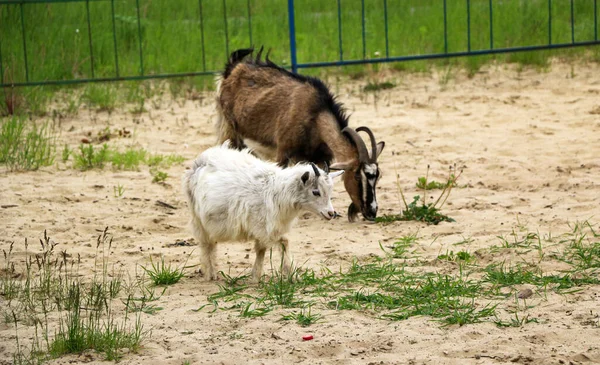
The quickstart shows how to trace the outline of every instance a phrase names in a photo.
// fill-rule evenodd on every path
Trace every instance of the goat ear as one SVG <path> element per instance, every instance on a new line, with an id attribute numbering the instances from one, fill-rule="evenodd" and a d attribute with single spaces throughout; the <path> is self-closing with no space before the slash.
<path id="1" fill-rule="evenodd" d="M 309 178 L 309 173 L 308 171 L 306 172 L 301 176 L 301 179 L 304 185 L 307 182 Z"/>
<path id="2" fill-rule="evenodd" d="M 383 141 L 382 141 L 377 144 L 377 148 L 376 152 L 377 156 L 376 155 L 377 159 L 383 150 L 385 146 L 385 142 Z"/>
<path id="3" fill-rule="evenodd" d="M 329 167 L 330 170 L 348 170 L 352 168 L 354 164 L 353 161 L 347 161 L 345 162 L 338 162 L 331 165 Z"/>
<path id="4" fill-rule="evenodd" d="M 337 177 L 342 175 L 345 171 L 343 170 L 339 171 L 337 171 L 329 173 L 329 176 L 333 179 Z"/>

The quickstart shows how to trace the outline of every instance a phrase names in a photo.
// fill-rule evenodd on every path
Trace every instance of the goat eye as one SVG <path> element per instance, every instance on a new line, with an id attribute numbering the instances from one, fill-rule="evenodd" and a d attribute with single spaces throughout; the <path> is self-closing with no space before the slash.
<path id="1" fill-rule="evenodd" d="M 312 192 L 314 196 L 321 196 L 320 191 L 318 190 L 313 190 Z"/>

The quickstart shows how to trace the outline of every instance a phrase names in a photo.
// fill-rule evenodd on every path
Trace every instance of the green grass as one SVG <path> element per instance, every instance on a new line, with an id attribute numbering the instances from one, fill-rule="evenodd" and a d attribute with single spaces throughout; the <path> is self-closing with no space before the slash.
<path id="1" fill-rule="evenodd" d="M 466 251 L 459 251 L 455 253 L 454 251 L 450 251 L 444 254 L 438 255 L 438 260 L 440 260 L 452 262 L 458 262 L 469 263 L 475 260 L 474 256 L 468 252 Z"/>
<path id="2" fill-rule="evenodd" d="M 49 166 L 53 164 L 58 154 L 63 163 L 68 163 L 72 159 L 72 167 L 83 171 L 93 169 L 102 169 L 108 165 L 117 170 L 139 170 L 142 164 L 148 165 L 154 182 L 163 183 L 169 175 L 158 168 L 168 168 L 175 164 L 181 164 L 184 160 L 183 156 L 171 155 L 151 154 L 142 148 L 129 147 L 124 150 L 119 150 L 105 143 L 101 145 L 81 144 L 74 150 L 66 143 L 61 151 L 57 152 L 57 136 L 49 123 L 39 124 L 28 122 L 25 118 L 13 116 L 0 121 L 0 164 L 6 165 L 11 171 L 20 170 L 36 170 L 44 166 Z M 113 133 L 107 128 L 98 133 L 98 141 L 109 141 Z M 118 132 L 126 137 L 131 133 L 124 130 Z"/>
<path id="3" fill-rule="evenodd" d="M 422 261 L 410 247 L 421 245 L 416 234 L 398 238 L 389 249 L 384 249 L 384 256 L 362 260 L 356 259 L 335 271 L 325 267 L 319 271 L 297 268 L 288 276 L 281 276 L 276 271 L 257 286 L 246 284 L 247 276 L 232 277 L 224 274 L 225 284 L 219 284 L 219 290 L 207 297 L 208 304 L 200 307 L 236 311 L 242 317 L 248 318 L 264 316 L 278 308 L 288 308 L 293 310 L 282 315 L 283 320 L 295 321 L 300 325 L 310 325 L 324 318 L 311 312 L 315 308 L 343 311 L 357 311 L 386 320 L 398 321 L 417 316 L 425 316 L 439 322 L 442 326 L 490 322 L 502 327 L 523 326 L 538 320 L 528 313 L 527 298 L 519 298 L 518 294 L 524 284 L 534 287 L 534 298 L 543 297 L 549 293 L 568 295 L 600 283 L 597 272 L 591 271 L 577 259 L 566 261 L 581 244 L 581 237 L 586 238 L 585 247 L 593 247 L 598 241 L 594 228 L 589 222 L 574 224 L 571 231 L 561 235 L 559 246 L 542 248 L 549 251 L 547 255 L 541 255 L 538 263 L 528 263 L 527 254 L 537 252 L 530 250 L 516 253 L 522 257 L 515 263 L 499 263 L 479 265 L 475 255 L 463 250 L 456 252 L 450 251 L 437 256 L 437 261 Z M 559 272 L 543 273 L 542 263 L 549 262 L 570 262 L 569 268 Z M 450 271 L 431 268 L 444 261 L 457 262 Z M 497 252 L 493 246 L 477 251 L 480 256 Z M 517 307 L 510 306 L 513 300 Z"/>
<path id="4" fill-rule="evenodd" d="M 108 144 L 104 144 L 100 147 L 96 148 L 91 144 L 86 145 L 82 144 L 79 147 L 79 153 L 73 155 L 74 157 L 73 167 L 82 170 L 88 170 L 96 168 L 102 169 L 108 163 L 109 155 L 110 151 L 109 150 Z"/>
<path id="5" fill-rule="evenodd" d="M 394 83 L 388 82 L 369 82 L 363 89 L 363 91 L 368 92 L 375 92 L 394 88 L 396 86 Z"/>
<path id="6" fill-rule="evenodd" d="M 55 159 L 56 143 L 56 136 L 48 123 L 41 124 L 41 127 L 34 123 L 27 122 L 24 118 L 16 117 L 9 117 L 4 120 L 0 127 L 0 164 L 6 164 L 10 170 L 36 170 L 44 166 L 48 166 L 53 164 Z"/>
<path id="7" fill-rule="evenodd" d="M 226 59 L 224 14 L 223 3 L 219 1 L 203 1 L 204 50 L 200 28 L 198 2 L 141 1 L 139 5 L 142 18 L 138 28 L 136 2 L 115 2 L 116 45 L 112 35 L 111 2 L 94 2 L 89 5 L 92 34 L 88 34 L 86 2 L 30 4 L 24 7 L 24 24 L 28 55 L 29 80 L 88 78 L 114 77 L 117 72 L 115 61 L 115 45 L 118 58 L 119 75 L 141 75 L 139 45 L 142 41 L 144 74 L 173 73 L 221 69 Z M 290 65 L 286 2 L 281 0 L 250 1 L 252 41 L 250 43 L 246 0 L 228 0 L 226 5 L 229 51 L 253 45 L 271 48 L 271 59 L 279 64 Z M 389 56 L 437 53 L 445 52 L 442 4 L 437 0 L 408 0 L 388 3 Z M 339 60 L 337 3 L 318 0 L 296 1 L 296 36 L 299 63 Z M 545 0 L 510 0 L 494 4 L 494 48 L 546 44 L 548 40 L 548 6 Z M 366 4 L 365 20 L 366 50 L 362 48 L 361 2 L 354 0 L 342 3 L 342 40 L 344 59 L 372 58 L 385 56 L 386 44 L 383 1 L 376 1 Z M 366 69 L 376 72 L 384 68 L 414 71 L 428 71 L 432 65 L 466 67 L 472 75 L 484 64 L 494 59 L 547 68 L 550 55 L 579 56 L 586 52 L 585 48 L 555 51 L 530 52 L 435 61 L 419 61 L 380 65 L 345 67 L 342 72 L 360 75 Z M 5 5 L 0 8 L 0 27 L 4 80 L 17 82 L 26 81 L 20 11 L 16 5 Z M 84 88 L 81 101 L 95 109 L 110 111 L 123 99 L 135 105 L 133 112 L 143 112 L 148 89 L 132 81 L 133 88 L 109 85 L 89 85 Z M 48 100 L 59 87 L 37 87 L 29 89 L 6 89 L 0 100 L 1 114 L 46 112 Z M 447 28 L 449 52 L 467 51 L 467 15 L 466 2 L 448 2 Z M 489 49 L 489 10 L 487 1 L 472 1 L 471 6 L 471 50 Z M 552 43 L 567 43 L 571 41 L 570 6 L 568 1 L 552 2 Z M 578 1 L 574 3 L 575 35 L 577 41 L 594 40 L 593 1 Z M 172 94 L 183 95 L 187 89 L 182 83 L 202 88 L 213 83 L 212 76 L 172 82 Z M 588 48 L 594 60 L 600 59 L 600 49 Z M 126 89 L 123 97 L 119 96 L 119 89 Z M 91 51 L 88 40 L 91 35 L 93 42 Z M 306 70 L 314 74 L 320 70 Z M 93 66 L 90 52 L 94 54 Z"/>
<path id="8" fill-rule="evenodd" d="M 4 260 L 0 274 L 0 294 L 7 304 L 0 309 L 7 323 L 14 326 L 16 341 L 16 350 L 13 355 L 13 364 L 36 364 L 71 353 L 80 353 L 87 350 L 93 350 L 104 355 L 107 360 L 117 360 L 122 357 L 123 349 L 136 351 L 148 334 L 143 326 L 139 315 L 133 316 L 126 308 L 122 317 L 112 303 L 117 299 L 124 287 L 122 273 L 114 269 L 110 262 L 110 254 L 112 243 L 112 236 L 106 228 L 96 239 L 96 253 L 93 261 L 95 274 L 90 278 L 85 278 L 79 272 L 81 256 L 72 256 L 65 251 L 57 248 L 58 244 L 45 233 L 39 244 L 32 248 L 25 239 L 23 262 L 20 255 L 15 256 L 15 244 L 11 244 L 8 250 L 3 252 Z M 20 331 L 24 326 L 34 330 L 35 336 L 23 338 Z M 127 296 L 134 295 L 132 290 Z"/>
<path id="9" fill-rule="evenodd" d="M 112 85 L 108 84 L 91 84 L 85 88 L 83 93 L 82 98 L 89 106 L 99 111 L 105 111 L 112 112 L 116 108 L 118 96 L 116 90 Z"/>
<path id="10" fill-rule="evenodd" d="M 166 172 L 160 171 L 156 169 L 151 169 L 150 172 L 153 178 L 152 177 L 152 182 L 155 183 L 161 184 L 165 182 L 168 177 L 168 175 Z"/>
<path id="11" fill-rule="evenodd" d="M 452 175 L 445 183 L 438 182 L 434 180 L 428 181 L 426 177 L 419 177 L 416 186 L 418 189 L 427 190 L 444 189 L 452 185 L 456 188 L 456 176 Z"/>
<path id="12" fill-rule="evenodd" d="M 294 311 L 288 314 L 282 316 L 281 320 L 288 321 L 294 321 L 302 327 L 307 327 L 319 321 L 323 317 L 319 314 L 312 314 L 312 307 L 309 306 L 308 308 L 303 308 L 298 312 Z"/>
<path id="13" fill-rule="evenodd" d="M 106 143 L 100 146 L 95 146 L 91 144 L 81 144 L 77 153 L 71 153 L 73 157 L 73 167 L 80 170 L 101 169 L 110 164 L 113 169 L 137 171 L 143 163 L 147 165 L 151 168 L 151 173 L 154 182 L 163 182 L 168 176 L 166 173 L 158 171 L 156 167 L 162 167 L 167 168 L 174 164 L 181 163 L 184 159 L 183 157 L 174 155 L 161 155 L 157 154 L 151 155 L 144 149 L 140 148 L 128 148 L 123 151 L 120 151 L 111 147 Z M 65 153 L 63 150 L 63 160 Z"/>
<path id="14" fill-rule="evenodd" d="M 429 172 L 430 168 L 428 164 L 426 177 L 419 177 L 416 186 L 423 190 L 423 198 L 419 195 L 414 196 L 412 203 L 407 203 L 398 179 L 397 182 L 397 188 L 404 204 L 405 208 L 400 214 L 384 215 L 375 218 L 375 222 L 387 224 L 397 221 L 419 221 L 436 225 L 442 222 L 454 222 L 454 219 L 440 212 L 440 210 L 447 200 L 453 188 L 457 186 L 457 181 L 462 173 L 462 169 L 458 174 L 453 173 L 457 170 L 455 165 L 450 167 L 446 182 L 441 184 L 434 182 L 429 182 Z M 426 202 L 427 192 L 426 191 L 434 188 L 438 188 L 438 184 L 442 190 L 438 198 L 434 201 L 430 203 Z"/>
<path id="15" fill-rule="evenodd" d="M 172 285 L 178 282 L 181 278 L 185 276 L 184 267 L 185 269 L 185 264 L 180 268 L 175 268 L 170 264 L 165 263 L 163 255 L 161 257 L 160 262 L 154 262 L 150 256 L 150 267 L 142 266 L 143 269 L 155 285 Z"/>

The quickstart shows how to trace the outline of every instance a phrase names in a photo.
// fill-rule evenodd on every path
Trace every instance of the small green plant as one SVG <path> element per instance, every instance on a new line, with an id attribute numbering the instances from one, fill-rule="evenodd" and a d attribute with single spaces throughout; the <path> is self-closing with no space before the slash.
<path id="1" fill-rule="evenodd" d="M 286 321 L 293 320 L 301 326 L 303 327 L 307 327 L 315 323 L 321 318 L 320 314 L 311 314 L 312 307 L 309 305 L 308 310 L 302 308 L 300 312 L 293 312 L 287 315 L 283 315 L 281 319 Z"/>
<path id="2" fill-rule="evenodd" d="M 80 256 L 73 257 L 65 251 L 58 252 L 56 243 L 45 233 L 40 241 L 41 251 L 37 252 L 25 241 L 25 259 L 24 266 L 19 266 L 22 270 L 17 270 L 12 260 L 12 244 L 8 252 L 4 251 L 4 270 L 9 269 L 6 273 L 0 271 L 0 293 L 7 302 L 0 310 L 14 324 L 16 340 L 16 350 L 13 356 L 13 364 L 39 364 L 46 360 L 70 353 L 78 353 L 92 349 L 103 354 L 107 360 L 119 360 L 124 348 L 135 351 L 148 333 L 144 331 L 138 315 L 133 321 L 127 308 L 123 320 L 119 321 L 112 307 L 113 299 L 119 295 L 122 273 L 109 270 L 109 257 L 113 238 L 106 229 L 97 238 L 94 266 L 100 268 L 90 280 L 83 281 L 79 272 Z M 19 329 L 24 326 L 29 327 L 35 334 L 26 346 L 22 346 L 19 337 Z M 54 336 L 49 336 L 50 331 L 54 331 Z"/>
<path id="3" fill-rule="evenodd" d="M 0 129 L 0 163 L 6 164 L 10 170 L 36 170 L 44 166 L 48 166 L 54 163 L 56 147 L 56 138 L 52 131 L 47 123 L 43 124 L 39 128 L 35 123 L 30 126 L 26 126 L 26 120 L 19 117 L 10 117 L 3 122 Z"/>
<path id="4" fill-rule="evenodd" d="M 65 144 L 63 149 L 62 152 L 62 160 L 63 162 L 67 162 L 73 151 L 69 146 L 68 144 Z"/>
<path id="5" fill-rule="evenodd" d="M 456 183 L 454 175 L 451 175 L 449 180 L 447 182 L 443 183 L 438 182 L 433 180 L 428 182 L 426 177 L 419 177 L 416 186 L 418 189 L 427 190 L 443 189 L 447 187 L 450 183 L 451 184 L 455 187 L 456 187 Z"/>
<path id="6" fill-rule="evenodd" d="M 138 170 L 141 163 L 147 160 L 146 159 L 147 152 L 143 149 L 128 149 L 123 152 L 115 151 L 111 151 L 110 156 L 110 161 L 114 169 L 123 170 Z"/>
<path id="7" fill-rule="evenodd" d="M 376 92 L 381 90 L 385 90 L 394 88 L 396 86 L 394 83 L 388 82 L 369 82 L 363 89 L 364 92 Z"/>
<path id="8" fill-rule="evenodd" d="M 157 167 L 168 168 L 175 164 L 181 163 L 185 161 L 184 157 L 177 155 L 164 155 L 156 154 L 148 157 L 146 162 L 149 167 Z"/>
<path id="9" fill-rule="evenodd" d="M 262 306 L 264 307 L 256 307 L 255 308 L 254 303 L 250 302 L 246 303 L 241 303 L 241 307 L 240 316 L 244 318 L 252 318 L 261 317 L 265 315 L 270 312 L 273 308 Z"/>
<path id="10" fill-rule="evenodd" d="M 439 209 L 433 203 L 427 204 L 422 203 L 419 195 L 413 197 L 413 201 L 407 205 L 405 211 L 404 209 L 400 215 L 385 215 L 376 218 L 376 222 L 381 223 L 390 223 L 396 221 L 419 221 L 431 224 L 436 225 L 443 221 L 450 222 L 455 222 L 455 220 L 439 212 Z"/>
<path id="11" fill-rule="evenodd" d="M 127 310 L 133 313 L 142 312 L 146 314 L 153 315 L 165 308 L 152 304 L 148 304 L 156 301 L 160 299 L 166 290 L 166 286 L 159 295 L 157 294 L 155 288 L 151 288 L 145 285 L 144 281 L 140 280 L 137 284 L 140 293 L 139 297 L 132 294 L 129 294 L 126 301 L 122 301 Z"/>
<path id="12" fill-rule="evenodd" d="M 390 248 L 392 250 L 390 254 L 392 258 L 401 258 L 403 259 L 408 258 L 409 249 L 418 241 L 418 237 L 417 233 L 410 234 L 402 237 L 396 240 Z"/>
<path id="13" fill-rule="evenodd" d="M 125 191 L 124 186 L 119 183 L 115 186 L 113 186 L 113 193 L 116 198 L 122 197 Z"/>
<path id="14" fill-rule="evenodd" d="M 86 145 L 82 144 L 79 147 L 79 153 L 74 155 L 74 167 L 83 170 L 88 170 L 96 168 L 103 168 L 109 160 L 110 154 L 109 146 L 107 144 L 103 144 L 99 149 L 95 149 L 93 145 L 89 144 Z"/>
<path id="15" fill-rule="evenodd" d="M 408 205 L 406 201 L 403 193 L 398 181 L 397 184 L 399 193 L 406 208 L 400 214 L 390 215 L 385 215 L 376 218 L 376 222 L 381 223 L 390 223 L 396 221 L 410 221 L 414 220 L 436 225 L 443 221 L 450 222 L 456 221 L 445 214 L 440 213 L 440 209 L 443 207 L 462 172 L 456 175 L 452 172 L 457 168 L 451 166 L 447 181 L 443 184 L 443 189 L 438 198 L 432 203 L 427 203 L 426 198 L 427 194 L 426 191 L 429 186 L 428 178 L 429 174 L 429 167 L 428 165 L 426 177 L 422 180 L 420 178 L 418 184 L 423 190 L 423 198 L 419 195 L 414 196 L 413 201 Z"/>
<path id="16" fill-rule="evenodd" d="M 142 265 L 142 268 L 148 275 L 155 285 L 171 285 L 177 283 L 181 278 L 185 276 L 185 265 L 180 268 L 173 268 L 170 264 L 166 264 L 162 255 L 160 262 L 154 262 L 150 256 L 150 267 L 148 268 Z"/>
<path id="17" fill-rule="evenodd" d="M 469 263 L 473 261 L 474 259 L 473 254 L 472 256 L 469 252 L 463 251 L 459 251 L 455 253 L 452 251 L 450 251 L 444 254 L 438 255 L 438 260 L 448 261 L 455 262 L 460 262 Z"/>
<path id="18" fill-rule="evenodd" d="M 99 111 L 105 111 L 112 112 L 115 108 L 117 104 L 118 95 L 114 86 L 109 84 L 91 84 L 86 86 L 85 90 L 81 98 L 91 107 L 95 107 Z"/>
<path id="19" fill-rule="evenodd" d="M 152 177 L 152 182 L 161 184 L 165 182 L 168 177 L 168 175 L 166 172 L 160 171 L 156 169 L 150 169 L 150 172 L 153 178 Z"/>

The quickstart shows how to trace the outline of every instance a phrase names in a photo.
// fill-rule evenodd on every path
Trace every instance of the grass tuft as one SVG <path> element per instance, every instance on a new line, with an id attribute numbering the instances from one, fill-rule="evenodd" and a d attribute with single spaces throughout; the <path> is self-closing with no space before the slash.
<path id="1" fill-rule="evenodd" d="M 130 318 L 130 311 L 126 309 L 123 318 L 119 319 L 113 306 L 113 300 L 117 298 L 122 288 L 122 277 L 121 272 L 109 269 L 109 258 L 112 242 L 112 237 L 106 228 L 97 238 L 94 265 L 97 269 L 91 279 L 85 280 L 78 272 L 81 262 L 80 256 L 73 257 L 65 251 L 58 251 L 57 244 L 44 232 L 38 253 L 25 239 L 25 262 L 14 261 L 13 254 L 14 243 L 4 254 L 4 270 L 9 270 L 10 275 L 0 275 L 0 293 L 7 302 L 0 310 L 14 324 L 17 347 L 12 359 L 14 364 L 39 364 L 47 360 L 71 353 L 80 353 L 87 350 L 93 350 L 103 354 L 107 360 L 117 360 L 122 357 L 123 348 L 135 352 L 149 333 L 143 329 L 140 317 Z M 28 332 L 36 333 L 32 338 L 28 337 L 22 342 L 20 331 L 21 327 L 31 327 Z"/>
<path id="2" fill-rule="evenodd" d="M 399 214 L 383 215 L 375 219 L 376 222 L 387 224 L 397 221 L 419 221 L 436 225 L 442 222 L 455 222 L 455 220 L 439 212 L 447 200 L 452 190 L 452 188 L 456 186 L 456 182 L 462 173 L 462 169 L 457 175 L 452 171 L 456 171 L 456 166 L 451 166 L 445 183 L 440 184 L 435 182 L 428 182 L 429 172 L 429 167 L 428 165 L 426 177 L 419 178 L 416 186 L 423 189 L 423 198 L 419 195 L 414 196 L 413 201 L 407 205 L 407 203 L 399 183 L 397 183 L 398 191 L 406 208 Z M 442 187 L 442 191 L 437 199 L 432 203 L 426 203 L 427 190 L 438 187 Z"/>
<path id="3" fill-rule="evenodd" d="M 312 314 L 312 307 L 309 306 L 308 309 L 302 308 L 300 312 L 295 312 L 295 311 L 285 315 L 282 315 L 282 320 L 288 321 L 293 320 L 302 327 L 307 327 L 315 323 L 321 319 L 321 314 Z"/>
<path id="4" fill-rule="evenodd" d="M 180 268 L 173 268 L 171 264 L 166 264 L 162 255 L 160 262 L 154 262 L 150 256 L 150 267 L 141 266 L 142 268 L 150 278 L 155 285 L 172 285 L 178 282 L 181 278 L 185 276 L 185 271 L 184 273 L 185 266 Z"/>
<path id="5" fill-rule="evenodd" d="M 378 91 L 391 89 L 397 86 L 393 83 L 389 82 L 369 82 L 363 89 L 364 92 L 376 92 Z"/>
<path id="6" fill-rule="evenodd" d="M 48 166 L 54 163 L 56 147 L 56 137 L 47 123 L 42 124 L 39 128 L 35 123 L 27 127 L 25 119 L 18 117 L 10 117 L 3 122 L 0 128 L 0 164 L 6 164 L 10 170 L 36 170 L 44 166 Z"/>

